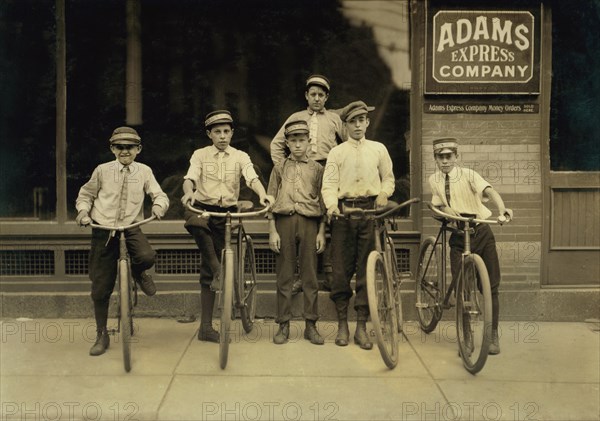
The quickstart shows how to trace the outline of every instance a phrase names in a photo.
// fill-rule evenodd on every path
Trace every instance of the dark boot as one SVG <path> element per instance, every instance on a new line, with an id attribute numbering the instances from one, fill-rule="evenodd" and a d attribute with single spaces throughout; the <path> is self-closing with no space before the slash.
<path id="1" fill-rule="evenodd" d="M 279 328 L 277 332 L 273 338 L 273 342 L 278 345 L 287 343 L 287 342 L 289 338 L 289 321 L 284 322 L 279 324 Z"/>
<path id="2" fill-rule="evenodd" d="M 109 348 L 110 342 L 109 336 L 107 330 L 102 331 L 97 333 L 97 337 L 95 342 L 89 351 L 89 355 L 94 356 L 98 356 L 104 354 L 107 349 Z"/>
<path id="3" fill-rule="evenodd" d="M 213 309 L 216 295 L 207 285 L 201 285 L 201 321 L 198 333 L 198 340 L 219 343 L 219 334 L 212 326 L 212 319 Z"/>
<path id="4" fill-rule="evenodd" d="M 359 345 L 361 349 L 370 350 L 372 349 L 373 345 L 368 336 L 366 329 L 366 321 L 360 319 L 357 323 L 354 339 L 355 344 Z"/>
<path id="5" fill-rule="evenodd" d="M 142 271 L 138 276 L 133 276 L 136 282 L 144 293 L 144 294 L 148 296 L 152 296 L 156 294 L 156 287 L 153 280 L 151 275 L 149 275 L 146 271 Z"/>
<path id="6" fill-rule="evenodd" d="M 335 344 L 339 346 L 347 346 L 349 339 L 349 331 L 347 319 L 347 308 L 348 304 L 346 302 L 336 301 L 336 308 L 338 316 L 338 332 L 335 340 Z"/>
<path id="7" fill-rule="evenodd" d="M 304 338 L 308 340 L 313 344 L 318 345 L 324 345 L 324 339 L 319 333 L 316 327 L 316 321 L 312 320 L 306 320 L 306 324 L 304 334 Z"/>
<path id="8" fill-rule="evenodd" d="M 496 355 L 500 353 L 499 338 L 497 329 L 492 329 L 491 342 L 489 347 L 488 354 L 492 355 Z"/>

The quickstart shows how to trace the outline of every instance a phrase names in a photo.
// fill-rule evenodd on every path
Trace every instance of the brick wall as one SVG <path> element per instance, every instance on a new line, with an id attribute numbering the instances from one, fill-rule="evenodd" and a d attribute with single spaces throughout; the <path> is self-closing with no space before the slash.
<path id="1" fill-rule="evenodd" d="M 509 225 L 493 228 L 496 237 L 502 272 L 502 290 L 540 289 L 540 281 L 542 221 L 541 157 L 540 152 L 541 126 L 540 115 L 486 115 L 464 114 L 441 115 L 437 114 L 423 114 L 422 123 L 422 188 L 424 201 L 431 201 L 431 195 L 428 179 L 435 169 L 435 164 L 432 153 L 432 139 L 448 136 L 459 138 L 459 163 L 480 173 L 501 195 L 507 207 L 513 209 L 516 219 Z M 429 210 L 424 205 L 422 209 L 423 223 L 423 236 L 436 234 L 438 226 L 430 216 Z M 489 207 L 496 216 L 495 206 L 489 202 Z"/>

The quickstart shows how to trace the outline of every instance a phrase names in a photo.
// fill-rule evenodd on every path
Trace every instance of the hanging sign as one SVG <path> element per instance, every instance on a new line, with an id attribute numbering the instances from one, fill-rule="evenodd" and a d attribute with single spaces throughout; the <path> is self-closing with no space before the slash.
<path id="1" fill-rule="evenodd" d="M 540 77 L 539 28 L 539 14 L 534 11 L 462 10 L 441 10 L 432 12 L 428 19 L 427 40 L 427 59 L 425 85 L 425 94 L 539 94 Z"/>

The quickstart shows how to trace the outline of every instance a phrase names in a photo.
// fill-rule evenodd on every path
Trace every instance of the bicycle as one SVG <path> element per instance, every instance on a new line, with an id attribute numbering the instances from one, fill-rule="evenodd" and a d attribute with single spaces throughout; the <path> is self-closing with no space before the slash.
<path id="1" fill-rule="evenodd" d="M 417 277 L 415 285 L 417 312 L 421 329 L 426 333 L 432 332 L 440 321 L 443 311 L 452 308 L 451 297 L 456 296 L 456 324 L 459 352 L 466 370 L 472 374 L 479 372 L 485 365 L 491 340 L 492 312 L 491 289 L 488 271 L 481 257 L 471 251 L 470 237 L 474 230 L 474 224 L 503 224 L 509 220 L 503 215 L 496 220 L 482 220 L 472 217 L 456 216 L 445 213 L 428 203 L 429 209 L 435 214 L 434 218 L 442 223 L 437 237 L 427 237 L 420 246 Z M 447 289 L 447 261 L 446 232 L 457 233 L 464 236 L 464 250 L 462 256 L 459 279 L 453 279 Z M 454 222 L 458 226 L 449 226 Z"/>
<path id="2" fill-rule="evenodd" d="M 398 269 L 397 260 L 393 241 L 388 232 L 388 225 L 395 226 L 395 221 L 389 222 L 389 218 L 395 216 L 402 208 L 421 201 L 417 197 L 398 204 L 390 201 L 386 207 L 377 209 L 342 208 L 343 215 L 349 217 L 357 216 L 372 220 L 375 237 L 374 243 L 375 247 L 368 257 L 366 270 L 367 292 L 371 320 L 380 353 L 387 367 L 391 369 L 396 367 L 398 360 L 398 334 L 402 332 L 403 316 L 400 289 L 402 280 L 410 276 L 410 274 L 401 274 Z"/>
<path id="3" fill-rule="evenodd" d="M 137 303 L 137 285 L 132 275 L 131 268 L 131 263 L 126 245 L 125 230 L 137 227 L 145 224 L 157 218 L 153 216 L 142 221 L 125 226 L 105 226 L 93 223 L 88 224 L 93 228 L 111 231 L 110 237 L 115 236 L 116 232 L 120 232 L 119 239 L 119 258 L 117 262 L 117 284 L 118 288 L 117 301 L 117 329 L 110 329 L 110 334 L 120 333 L 123 353 L 124 367 L 126 372 L 130 372 L 131 368 L 131 337 L 134 333 L 133 324 L 133 310 Z"/>
<path id="4" fill-rule="evenodd" d="M 225 244 L 221 256 L 221 288 L 219 300 L 220 320 L 219 360 L 221 369 L 226 369 L 228 358 L 230 327 L 231 321 L 235 318 L 234 307 L 239 310 L 244 332 L 249 333 L 252 329 L 255 317 L 257 287 L 254 249 L 252 239 L 246 232 L 241 219 L 263 215 L 269 210 L 268 206 L 258 211 L 248 212 L 254 205 L 249 201 L 239 201 L 237 204 L 238 212 L 213 212 L 195 208 L 188 203 L 187 208 L 191 211 L 201 215 L 206 218 L 213 217 L 225 217 Z M 236 250 L 233 249 L 231 238 L 233 233 L 236 233 Z M 232 224 L 232 218 L 238 218 L 237 224 Z"/>

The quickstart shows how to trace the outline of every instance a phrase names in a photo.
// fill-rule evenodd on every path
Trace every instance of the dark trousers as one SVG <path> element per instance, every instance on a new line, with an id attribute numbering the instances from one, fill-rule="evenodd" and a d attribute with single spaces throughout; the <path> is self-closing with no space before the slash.
<path id="1" fill-rule="evenodd" d="M 109 237 L 111 232 L 93 228 L 92 233 L 91 248 L 89 256 L 89 276 L 92 282 L 91 291 L 97 328 L 98 333 L 106 330 L 110 297 L 115 285 L 117 274 L 117 262 L 119 258 L 119 238 L 121 233 L 117 232 L 114 237 Z M 132 276 L 136 279 L 143 271 L 153 267 L 155 260 L 155 253 L 140 228 L 136 227 L 125 231 L 126 244 L 131 263 Z"/>
<path id="2" fill-rule="evenodd" d="M 292 288 L 296 267 L 299 266 L 299 275 L 302 282 L 304 309 L 304 319 L 317 321 L 318 317 L 318 293 L 316 239 L 319 225 L 319 218 L 311 218 L 296 214 L 291 215 L 275 215 L 275 224 L 281 240 L 280 251 L 276 261 L 277 279 L 277 323 L 282 323 L 291 320 Z"/>
<path id="3" fill-rule="evenodd" d="M 330 297 L 336 304 L 337 309 L 346 308 L 353 293 L 349 283 L 356 272 L 356 294 L 354 307 L 357 312 L 357 319 L 366 321 L 369 315 L 369 311 L 366 284 L 366 266 L 369 253 L 374 249 L 374 235 L 373 222 L 365 219 L 354 219 L 338 218 L 331 221 L 331 253 L 333 269 L 333 273 Z"/>
<path id="4" fill-rule="evenodd" d="M 501 278 L 499 260 L 497 252 L 495 238 L 491 229 L 488 224 L 479 224 L 474 229 L 474 234 L 470 236 L 471 244 L 471 252 L 478 254 L 482 259 L 486 266 L 490 280 L 492 299 L 492 309 L 493 313 L 492 322 L 492 327 L 496 330 L 498 326 L 499 306 L 498 293 Z M 460 274 L 462 254 L 464 250 L 464 240 L 463 235 L 453 233 L 448 241 L 451 248 L 450 254 L 452 278 L 457 280 Z"/>
<path id="5" fill-rule="evenodd" d="M 186 222 L 185 227 L 194 239 L 202 255 L 199 283 L 202 285 L 210 286 L 213 278 L 213 269 L 210 267 L 215 265 L 215 260 L 220 263 L 222 251 L 225 245 L 225 218 L 211 217 L 207 220 L 202 218 L 198 218 L 198 215 L 186 210 L 185 218 Z M 209 211 L 216 212 L 234 212 L 238 209 L 235 206 L 226 208 L 200 203 L 196 203 L 195 207 Z M 212 239 L 212 251 L 209 243 Z"/>

